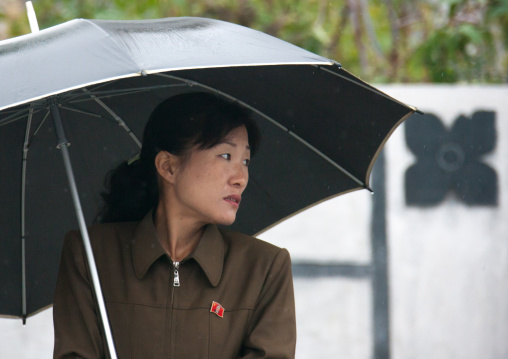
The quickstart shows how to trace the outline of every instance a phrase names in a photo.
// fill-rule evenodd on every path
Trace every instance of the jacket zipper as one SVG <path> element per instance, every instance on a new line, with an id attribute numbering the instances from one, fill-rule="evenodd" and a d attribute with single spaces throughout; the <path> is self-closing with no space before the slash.
<path id="1" fill-rule="evenodd" d="M 173 262 L 174 273 L 173 286 L 175 287 L 179 287 L 180 285 L 180 281 L 178 269 L 179 269 L 180 262 Z"/>
<path id="2" fill-rule="evenodd" d="M 171 306 L 169 314 L 169 321 L 170 325 L 169 328 L 171 335 L 170 333 L 169 350 L 169 357 L 172 357 L 174 348 L 173 341 L 173 337 L 174 333 L 173 328 L 173 317 L 174 305 L 175 287 L 179 287 L 180 285 L 180 281 L 179 274 L 178 270 L 180 265 L 180 262 L 173 261 L 173 285 L 171 289 Z"/>

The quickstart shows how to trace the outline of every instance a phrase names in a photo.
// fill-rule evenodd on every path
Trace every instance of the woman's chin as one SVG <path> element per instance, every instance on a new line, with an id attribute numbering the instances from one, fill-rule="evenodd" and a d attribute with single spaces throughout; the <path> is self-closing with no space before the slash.
<path id="1" fill-rule="evenodd" d="M 236 218 L 236 216 L 232 217 L 222 218 L 217 221 L 216 222 L 217 225 L 228 226 L 233 224 Z"/>

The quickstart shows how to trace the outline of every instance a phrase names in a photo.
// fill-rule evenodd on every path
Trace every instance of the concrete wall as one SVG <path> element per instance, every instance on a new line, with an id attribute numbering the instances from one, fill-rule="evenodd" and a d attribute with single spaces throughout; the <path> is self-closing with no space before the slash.
<path id="1" fill-rule="evenodd" d="M 449 189 L 440 203 L 430 206 L 406 205 L 405 192 L 409 191 L 405 178 L 405 170 L 419 160 L 407 148 L 404 131 L 396 131 L 387 148 L 388 233 L 390 256 L 390 303 L 393 358 L 508 358 L 508 251 L 508 87 L 456 86 L 422 86 L 408 87 L 390 86 L 385 90 L 402 100 L 417 105 L 428 114 L 434 113 L 442 122 L 449 136 L 454 137 L 442 141 L 456 141 L 464 150 L 477 145 L 484 140 L 491 143 L 492 150 L 477 157 L 467 153 L 462 166 L 468 166 L 473 170 L 460 173 L 460 184 L 448 183 Z M 457 120 L 462 114 L 470 124 L 477 123 L 459 136 L 460 129 Z M 470 187 L 464 194 L 460 188 L 468 183 Z M 493 140 L 489 134 L 492 125 L 496 134 Z M 492 171 L 486 171 L 484 164 L 490 166 Z M 482 197 L 490 199 L 482 203 Z"/>

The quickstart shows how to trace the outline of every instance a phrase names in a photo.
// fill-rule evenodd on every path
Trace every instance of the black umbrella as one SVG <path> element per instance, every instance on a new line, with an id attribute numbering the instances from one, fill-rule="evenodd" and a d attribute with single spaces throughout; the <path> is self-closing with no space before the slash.
<path id="1" fill-rule="evenodd" d="M 119 21 L 75 20 L 32 34 L 0 42 L 0 68 L 2 72 L 2 85 L 0 89 L 0 219 L 0 265 L 1 271 L 0 314 L 25 317 L 51 304 L 63 235 L 69 229 L 79 225 L 86 240 L 86 225 L 91 223 L 100 205 L 100 193 L 105 175 L 109 169 L 138 152 L 143 128 L 153 107 L 166 97 L 182 92 L 209 91 L 217 93 L 253 110 L 263 135 L 261 148 L 251 165 L 250 180 L 234 229 L 251 234 L 255 234 L 296 213 L 325 199 L 354 190 L 369 187 L 369 176 L 375 160 L 385 142 L 396 127 L 416 110 L 393 99 L 347 72 L 339 64 L 257 31 L 221 21 L 199 18 L 171 18 L 145 21 Z"/>

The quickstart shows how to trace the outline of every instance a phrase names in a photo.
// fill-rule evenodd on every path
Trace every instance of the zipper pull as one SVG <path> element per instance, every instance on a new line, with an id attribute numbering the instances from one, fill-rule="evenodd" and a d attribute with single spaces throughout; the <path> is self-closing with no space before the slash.
<path id="1" fill-rule="evenodd" d="M 174 281 L 173 283 L 174 287 L 179 287 L 180 285 L 179 273 L 178 271 L 180 263 L 178 262 L 173 262 L 174 272 Z"/>

